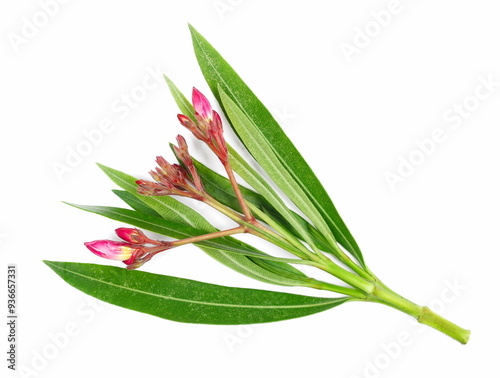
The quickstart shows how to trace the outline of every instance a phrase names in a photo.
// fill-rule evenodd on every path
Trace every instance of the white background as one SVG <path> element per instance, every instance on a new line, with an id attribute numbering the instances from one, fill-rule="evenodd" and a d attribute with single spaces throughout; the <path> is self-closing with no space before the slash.
<path id="1" fill-rule="evenodd" d="M 317 1 L 72 1 L 47 8 L 43 0 L 1 4 L 1 178 L 0 219 L 2 278 L 9 262 L 18 264 L 18 365 L 26 369 L 25 377 L 152 376 L 287 377 L 449 377 L 492 376 L 498 369 L 497 281 L 499 212 L 498 145 L 500 86 L 480 90 L 482 100 L 473 99 L 482 79 L 500 82 L 499 9 L 495 1 L 375 1 L 339 2 Z M 270 109 L 322 181 L 363 250 L 369 266 L 393 288 L 419 304 L 432 304 L 448 318 L 473 331 L 466 347 L 431 329 L 421 330 L 405 315 L 379 305 L 354 303 L 305 318 L 258 326 L 240 327 L 179 324 L 94 301 L 65 283 L 42 263 L 41 259 L 104 263 L 85 249 L 82 242 L 111 237 L 119 223 L 63 205 L 61 200 L 84 204 L 119 205 L 110 190 L 116 188 L 93 163 L 98 162 L 144 178 L 159 153 L 171 158 L 168 145 L 182 129 L 175 117 L 177 110 L 165 84 L 146 78 L 156 69 L 170 76 L 187 95 L 193 85 L 209 94 L 190 47 L 189 21 L 220 51 Z M 195 247 L 183 247 L 144 265 L 145 270 L 227 285 L 295 291 L 263 284 L 240 276 L 211 260 Z M 113 129 L 62 174 L 54 171 L 104 118 L 113 121 Z M 410 155 L 419 164 L 391 189 L 386 177 L 389 171 L 396 175 Z M 455 105 L 465 102 L 471 111 L 454 122 L 443 119 Z M 423 155 L 416 143 L 440 132 L 445 136 Z M 145 95 L 132 108 L 117 110 L 122 98 L 132 93 Z M 1 370 L 6 371 L 7 336 L 0 338 Z M 202 148 L 192 145 L 194 155 L 206 156 Z M 138 89 L 145 79 L 151 90 Z M 347 44 L 358 50 L 346 55 Z M 0 300 L 6 304 L 6 288 Z"/>

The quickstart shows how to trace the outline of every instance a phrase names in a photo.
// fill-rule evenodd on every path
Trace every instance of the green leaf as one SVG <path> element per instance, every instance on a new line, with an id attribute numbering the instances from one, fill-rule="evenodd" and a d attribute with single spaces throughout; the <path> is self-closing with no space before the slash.
<path id="1" fill-rule="evenodd" d="M 223 90 L 220 90 L 221 100 L 225 110 L 234 127 L 249 150 L 258 162 L 276 184 L 312 222 L 327 239 L 331 232 L 316 208 L 311 202 L 297 183 L 288 173 L 270 146 L 264 141 L 258 137 L 259 131 L 257 127 L 246 115 L 231 98 L 229 98 Z M 311 237 L 305 233 L 301 233 L 309 244 Z M 329 242 L 333 244 L 336 242 L 332 234 Z"/>
<path id="2" fill-rule="evenodd" d="M 221 286 L 191 280 L 139 271 L 129 271 L 115 267 L 91 264 L 45 261 L 43 262 L 69 284 L 87 294 L 109 303 L 162 318 L 180 322 L 210 324 L 247 324 L 271 322 L 306 316 L 332 308 L 350 300 L 346 298 L 320 298 L 277 292 Z"/>
<path id="3" fill-rule="evenodd" d="M 244 112 L 250 120 L 260 127 L 259 137 L 273 149 L 281 163 L 288 173 L 297 183 L 306 194 L 322 216 L 338 242 L 347 250 L 364 266 L 364 261 L 359 247 L 338 213 L 327 193 L 316 176 L 268 110 L 234 70 L 204 37 L 190 25 L 190 29 L 195 53 L 202 72 L 215 97 L 221 102 L 221 96 L 218 88 L 221 87 L 228 95 Z"/>
<path id="4" fill-rule="evenodd" d="M 171 93 L 182 114 L 189 117 L 192 121 L 196 120 L 195 115 L 194 109 L 192 105 L 177 87 L 168 77 L 164 75 L 164 77 L 169 87 Z"/>
<path id="5" fill-rule="evenodd" d="M 160 216 L 158 213 L 147 206 L 141 201 L 137 199 L 137 197 L 126 191 L 122 190 L 111 190 L 115 194 L 133 209 L 145 214 L 156 216 Z"/>
<path id="6" fill-rule="evenodd" d="M 324 235 L 319 238 L 313 238 L 311 232 L 314 227 L 307 221 L 289 209 L 280 197 L 266 181 L 229 145 L 228 150 L 231 164 L 235 172 L 239 175 L 251 186 L 268 201 L 273 210 L 267 210 L 271 213 L 278 213 L 282 219 L 286 219 L 286 223 L 290 225 L 289 230 L 298 234 L 301 239 L 305 241 L 311 246 L 315 246 L 326 251 L 331 249 Z M 292 180 L 292 187 L 286 186 L 284 190 L 285 195 L 290 192 L 294 187 Z M 281 180 L 285 176 L 281 173 L 277 173 L 277 180 Z M 304 211 L 305 207 L 299 204 L 298 208 Z M 264 166 L 269 163 L 264 157 Z M 328 230 L 324 227 L 323 229 L 328 234 Z M 315 218 L 321 222 L 321 217 Z M 304 213 L 309 216 L 307 209 Z M 270 208 L 264 206 L 263 210 Z M 303 195 L 300 199 L 304 199 Z M 334 242 L 333 237 L 331 242 Z"/>
<path id="7" fill-rule="evenodd" d="M 118 221 L 125 223 L 150 231 L 177 239 L 181 239 L 193 236 L 201 235 L 205 233 L 204 231 L 179 223 L 166 220 L 158 216 L 143 213 L 133 210 L 114 207 L 102 206 L 82 205 L 67 203 L 69 205 L 79 209 L 100 215 Z"/>

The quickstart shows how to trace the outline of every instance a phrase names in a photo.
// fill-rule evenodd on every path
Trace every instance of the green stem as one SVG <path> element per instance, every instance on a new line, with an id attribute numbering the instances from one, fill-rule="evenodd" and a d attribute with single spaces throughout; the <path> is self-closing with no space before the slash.
<path id="1" fill-rule="evenodd" d="M 212 197 L 206 194 L 203 194 L 203 202 L 217 210 L 239 224 L 246 227 L 246 231 L 272 243 L 295 255 L 300 258 L 310 260 L 304 252 L 298 249 L 287 240 L 280 235 L 276 233 L 264 226 L 263 226 L 254 219 L 248 222 L 246 218 L 238 213 L 219 202 Z"/>
<path id="2" fill-rule="evenodd" d="M 323 260 L 318 263 L 317 267 L 329 273 L 351 286 L 360 290 L 365 293 L 366 293 L 365 297 L 371 293 L 372 293 L 375 288 L 374 283 L 359 276 L 349 271 L 342 268 L 329 259 L 327 260 Z"/>
<path id="3" fill-rule="evenodd" d="M 465 344 L 468 342 L 470 335 L 470 330 L 464 329 L 435 313 L 427 307 L 425 305 L 422 309 L 421 315 L 418 319 L 419 323 L 427 325 L 440 331 L 444 333 L 458 341 L 463 344 Z"/>
<path id="4" fill-rule="evenodd" d="M 300 247 L 293 244 L 283 236 L 264 226 L 254 219 L 250 221 L 236 212 L 222 204 L 210 196 L 205 195 L 204 202 L 246 228 L 248 232 L 264 239 L 305 260 L 311 261 L 310 265 L 314 266 L 330 273 L 344 282 L 353 287 L 361 290 L 362 292 L 369 293 L 373 290 L 373 285 L 370 281 L 339 266 L 327 257 L 323 255 L 317 255 L 313 254 L 309 251 L 300 243 Z"/>
<path id="5" fill-rule="evenodd" d="M 470 335 L 470 331 L 458 326 L 437 314 L 425 306 L 420 306 L 410 301 L 389 289 L 384 285 L 376 285 L 370 296 L 365 300 L 383 304 L 397 309 L 415 318 L 419 323 L 427 325 L 449 336 L 463 344 L 467 343 Z"/>
<path id="6" fill-rule="evenodd" d="M 314 253 L 309 250 L 294 236 L 283 226 L 258 208 L 258 207 L 250 203 L 249 206 L 250 210 L 262 220 L 284 237 L 291 244 L 301 251 L 312 260 L 314 260 Z"/>
<path id="7" fill-rule="evenodd" d="M 350 296 L 357 299 L 366 299 L 366 294 L 359 290 L 351 288 L 341 286 L 322 281 L 313 278 L 309 278 L 305 286 L 316 289 L 330 291 Z"/>
<path id="8" fill-rule="evenodd" d="M 342 251 L 338 245 L 334 246 L 334 254 L 339 260 L 356 273 L 360 276 L 369 280 L 373 280 L 373 276 L 368 272 L 354 262 L 347 254 Z"/>

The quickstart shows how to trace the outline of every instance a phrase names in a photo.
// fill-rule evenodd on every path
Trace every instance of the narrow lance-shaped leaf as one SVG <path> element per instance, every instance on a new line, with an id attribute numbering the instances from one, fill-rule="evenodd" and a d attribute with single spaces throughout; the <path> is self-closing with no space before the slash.
<path id="1" fill-rule="evenodd" d="M 316 176 L 268 110 L 221 55 L 212 46 L 207 40 L 190 25 L 190 29 L 195 53 L 202 72 L 208 84 L 214 95 L 220 103 L 221 97 L 218 87 L 220 86 L 237 105 L 244 111 L 246 115 L 258 125 L 262 139 L 274 149 L 283 166 L 294 179 L 306 194 L 325 220 L 338 242 L 347 250 L 364 266 L 364 261 L 360 250 L 356 242 L 338 213 L 327 193 Z"/>
<path id="2" fill-rule="evenodd" d="M 264 180 L 261 177 L 231 146 L 228 146 L 229 155 L 232 166 L 236 173 L 242 177 L 245 181 L 267 200 L 274 210 L 291 226 L 291 230 L 296 232 L 299 236 L 311 246 L 316 245 L 317 247 L 326 251 L 330 249 L 325 235 L 321 235 L 321 238 L 312 238 L 311 229 L 314 228 L 309 222 L 288 208 L 284 202 L 269 184 Z M 284 192 L 290 191 L 291 187 L 287 187 Z M 283 174 L 278 174 L 278 178 L 282 178 Z M 324 229 L 327 235 L 329 230 Z"/>
<path id="3" fill-rule="evenodd" d="M 173 81 L 164 75 L 164 77 L 169 87 L 171 93 L 182 114 L 189 117 L 191 120 L 195 120 L 195 113 L 192 105 L 187 99 L 173 82 Z"/>
<path id="4" fill-rule="evenodd" d="M 258 129 L 255 125 L 238 106 L 238 105 L 227 96 L 223 90 L 220 90 L 222 103 L 233 126 L 237 130 L 248 149 L 277 185 L 313 223 L 331 244 L 335 244 L 335 240 L 324 220 L 309 199 L 304 193 L 301 188 L 291 176 L 287 172 L 269 145 L 258 138 Z M 310 236 L 305 236 L 308 243 L 311 238 Z"/>
<path id="5" fill-rule="evenodd" d="M 69 284 L 87 294 L 114 305 L 179 322 L 210 324 L 247 324 L 271 322 L 306 316 L 332 308 L 346 302 L 349 298 L 322 298 L 269 291 L 221 286 L 197 281 L 139 271 L 131 271 L 114 267 L 92 264 L 44 261 L 50 268 Z"/>
<path id="6" fill-rule="evenodd" d="M 115 194 L 133 209 L 141 213 L 156 216 L 160 216 L 158 213 L 146 205 L 141 201 L 137 199 L 137 197 L 126 191 L 122 190 L 111 190 Z"/>

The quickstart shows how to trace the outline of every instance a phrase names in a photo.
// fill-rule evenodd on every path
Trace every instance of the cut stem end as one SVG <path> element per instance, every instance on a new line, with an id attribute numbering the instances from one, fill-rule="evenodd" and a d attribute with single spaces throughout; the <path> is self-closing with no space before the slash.
<path id="1" fill-rule="evenodd" d="M 449 336 L 461 343 L 465 345 L 468 341 L 470 337 L 470 330 L 462 328 L 439 315 L 435 313 L 430 309 L 428 307 L 424 306 L 419 317 L 417 319 L 419 323 L 424 324 L 436 329 Z"/>

